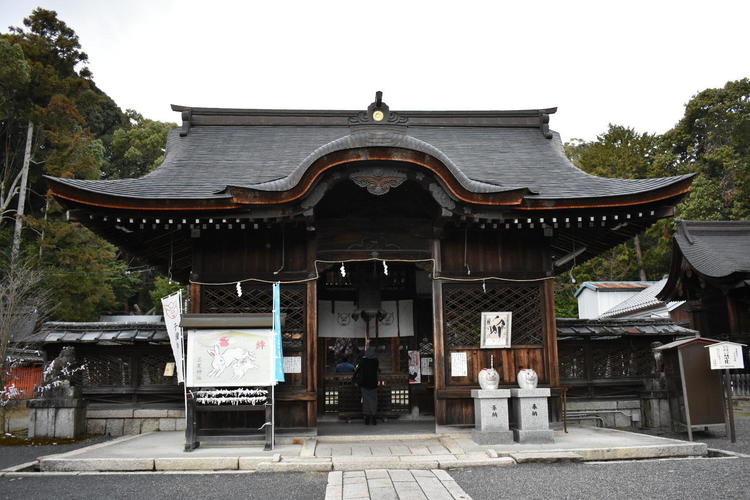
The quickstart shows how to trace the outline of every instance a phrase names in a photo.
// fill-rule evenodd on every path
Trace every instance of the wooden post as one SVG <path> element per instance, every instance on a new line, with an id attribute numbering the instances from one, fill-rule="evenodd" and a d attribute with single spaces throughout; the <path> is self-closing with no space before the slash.
<path id="1" fill-rule="evenodd" d="M 438 392 L 445 388 L 445 364 L 443 318 L 443 308 L 442 283 L 433 275 L 432 287 L 433 303 L 434 359 L 434 371 L 435 391 L 434 389 L 436 423 L 444 422 L 445 418 L 445 406 L 443 400 L 438 400 Z M 432 256 L 435 262 L 434 269 L 434 273 L 439 273 L 441 266 L 441 262 L 440 239 L 434 239 L 432 243 Z"/>
<path id="2" fill-rule="evenodd" d="M 728 434 L 732 443 L 736 443 L 736 437 L 734 416 L 732 394 L 731 381 L 729 369 L 724 369 L 724 388 L 726 397 L 725 397 L 727 412 Z"/>
<path id="3" fill-rule="evenodd" d="M 310 281 L 306 283 L 306 307 L 307 355 L 307 382 L 306 387 L 308 392 L 317 394 L 318 390 L 319 369 L 318 362 L 317 297 L 317 281 Z M 312 400 L 307 402 L 307 423 L 308 427 L 317 427 L 317 410 L 318 398 Z"/>
<path id="4" fill-rule="evenodd" d="M 549 383 L 551 387 L 559 387 L 560 382 L 559 375 L 559 365 L 557 339 L 556 321 L 553 284 L 553 280 L 545 280 L 543 287 L 545 314 L 545 344 L 547 367 L 549 379 Z"/>
<path id="5" fill-rule="evenodd" d="M 201 313 L 201 285 L 195 283 L 191 283 L 189 291 L 190 295 L 190 305 L 191 313 Z"/>

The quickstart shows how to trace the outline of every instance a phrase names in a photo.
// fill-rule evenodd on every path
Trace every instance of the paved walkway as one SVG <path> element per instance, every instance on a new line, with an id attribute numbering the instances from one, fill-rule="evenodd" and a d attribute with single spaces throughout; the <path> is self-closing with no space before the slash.
<path id="1" fill-rule="evenodd" d="M 363 471 L 332 471 L 328 475 L 325 500 L 348 500 L 361 499 L 384 500 L 472 500 L 446 471 L 438 469 L 432 470 L 396 470 L 372 469 Z"/>
<path id="2" fill-rule="evenodd" d="M 467 433 L 384 436 L 352 436 L 282 437 L 273 451 L 264 451 L 261 444 L 240 443 L 206 444 L 191 452 L 184 452 L 184 434 L 180 432 L 161 432 L 121 438 L 60 455 L 41 457 L 39 467 L 43 471 L 103 471 L 254 470 L 259 472 L 294 471 L 306 472 L 359 471 L 379 469 L 400 470 L 426 470 L 484 466 L 511 466 L 517 463 L 566 461 L 636 459 L 675 456 L 700 456 L 706 454 L 706 445 L 609 429 L 572 427 L 569 433 L 556 432 L 554 443 L 534 444 L 477 445 Z"/>

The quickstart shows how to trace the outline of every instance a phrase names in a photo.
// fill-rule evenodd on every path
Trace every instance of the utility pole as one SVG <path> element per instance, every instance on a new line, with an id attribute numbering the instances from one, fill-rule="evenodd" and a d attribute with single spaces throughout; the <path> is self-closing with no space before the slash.
<path id="1" fill-rule="evenodd" d="M 22 168 L 22 173 L 21 182 L 19 188 L 19 194 L 14 231 L 11 254 L 11 262 L 15 263 L 20 247 L 22 226 L 25 209 L 25 201 L 27 188 L 28 174 L 31 152 L 32 139 L 34 126 L 32 121 L 29 119 L 24 157 Z"/>

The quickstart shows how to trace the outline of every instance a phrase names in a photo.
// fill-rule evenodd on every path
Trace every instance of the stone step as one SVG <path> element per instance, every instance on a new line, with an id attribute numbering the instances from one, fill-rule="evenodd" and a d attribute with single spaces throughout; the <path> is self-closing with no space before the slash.
<path id="1" fill-rule="evenodd" d="M 543 451 L 541 452 L 518 452 L 508 454 L 518 463 L 527 463 L 531 462 L 544 463 L 567 462 L 579 462 L 583 460 L 583 457 L 577 453 L 565 451 Z"/>

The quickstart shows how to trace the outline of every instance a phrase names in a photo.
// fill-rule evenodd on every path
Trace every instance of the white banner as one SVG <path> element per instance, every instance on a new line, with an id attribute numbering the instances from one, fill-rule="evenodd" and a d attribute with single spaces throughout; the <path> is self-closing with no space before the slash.
<path id="1" fill-rule="evenodd" d="M 178 382 L 184 382 L 183 364 L 182 335 L 182 330 L 179 325 L 181 320 L 182 290 L 161 299 L 163 310 L 164 321 L 168 333 L 173 354 L 175 360 Z"/>
<path id="2" fill-rule="evenodd" d="M 318 301 L 318 337 L 365 338 L 366 322 L 360 317 L 355 320 L 351 315 L 357 311 L 354 302 L 342 301 Z M 410 337 L 414 335 L 413 320 L 413 300 L 401 300 L 399 301 L 385 301 L 381 303 L 380 309 L 385 312 L 385 316 L 378 321 L 377 329 L 374 321 L 370 321 L 370 338 Z"/>

